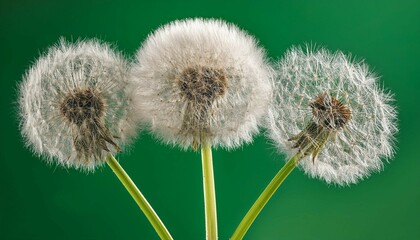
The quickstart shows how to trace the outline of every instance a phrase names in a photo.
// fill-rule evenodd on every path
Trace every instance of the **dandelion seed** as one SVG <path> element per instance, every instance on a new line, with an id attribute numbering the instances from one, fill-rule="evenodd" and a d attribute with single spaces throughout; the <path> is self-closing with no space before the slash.
<path id="1" fill-rule="evenodd" d="M 128 65 L 122 57 L 111 50 L 108 45 L 93 41 L 81 41 L 75 44 L 66 43 L 63 39 L 59 44 L 50 48 L 47 53 L 40 57 L 26 74 L 20 88 L 20 102 L 21 130 L 28 146 L 32 148 L 35 153 L 45 156 L 50 162 L 55 161 L 62 166 L 92 170 L 97 166 L 104 163 L 107 153 L 115 153 L 120 151 L 120 145 L 124 144 L 135 132 L 134 119 L 130 112 L 132 93 L 132 88 L 127 79 Z"/>
<path id="2" fill-rule="evenodd" d="M 390 104 L 393 100 L 391 95 L 385 92 L 378 86 L 377 79 L 369 70 L 365 64 L 352 62 L 341 52 L 332 53 L 323 49 L 316 51 L 309 50 L 305 51 L 299 48 L 291 48 L 278 64 L 278 74 L 275 89 L 275 98 L 269 114 L 268 126 L 269 134 L 275 145 L 290 156 L 294 155 L 298 151 L 305 157 L 310 155 L 311 159 L 305 158 L 298 163 L 309 176 L 325 180 L 328 183 L 334 183 L 340 185 L 348 185 L 368 176 L 371 172 L 380 170 L 383 165 L 381 158 L 390 158 L 393 154 L 394 135 L 397 131 L 396 124 L 396 109 Z"/>
<path id="3" fill-rule="evenodd" d="M 219 20 L 190 19 L 190 20 L 175 21 L 160 28 L 150 35 L 137 53 L 137 61 L 133 67 L 132 74 L 138 86 L 136 101 L 144 121 L 150 123 L 152 131 L 165 142 L 173 144 L 178 144 L 185 148 L 191 147 L 195 149 L 204 142 L 217 146 L 231 148 L 252 140 L 252 135 L 257 132 L 260 120 L 267 110 L 272 90 L 271 80 L 273 71 L 267 63 L 263 49 L 257 46 L 255 39 L 235 26 Z"/>

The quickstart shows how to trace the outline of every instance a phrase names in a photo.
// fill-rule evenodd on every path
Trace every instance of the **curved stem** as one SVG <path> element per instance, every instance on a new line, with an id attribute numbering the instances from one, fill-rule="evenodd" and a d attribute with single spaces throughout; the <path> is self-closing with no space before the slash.
<path id="1" fill-rule="evenodd" d="M 112 154 L 108 154 L 106 161 L 109 166 L 113 171 L 138 205 L 145 215 L 161 239 L 168 240 L 172 240 L 172 237 L 156 213 L 146 199 L 142 194 L 128 175 L 117 161 Z"/>
<path id="2" fill-rule="evenodd" d="M 216 201 L 214 179 L 213 168 L 211 147 L 210 144 L 205 144 L 201 148 L 202 159 L 203 181 L 204 197 L 205 211 L 206 233 L 206 240 L 217 240 L 217 220 Z"/>
<path id="3" fill-rule="evenodd" d="M 298 153 L 290 159 L 280 170 L 271 181 L 247 213 L 235 231 L 230 240 L 237 240 L 242 239 L 255 219 L 282 183 L 284 180 L 291 172 L 294 169 L 298 162 L 303 156 L 299 153 Z"/>

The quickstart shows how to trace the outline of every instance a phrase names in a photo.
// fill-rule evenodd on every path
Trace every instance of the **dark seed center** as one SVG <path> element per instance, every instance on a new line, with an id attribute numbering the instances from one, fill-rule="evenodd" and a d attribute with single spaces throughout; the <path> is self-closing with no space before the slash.
<path id="1" fill-rule="evenodd" d="M 91 89 L 79 89 L 72 92 L 65 96 L 60 105 L 60 110 L 62 115 L 68 120 L 78 126 L 82 125 L 86 121 L 94 122 L 98 120 L 102 117 L 104 110 L 104 102 L 102 98 L 99 94 L 95 92 Z"/>
<path id="2" fill-rule="evenodd" d="M 320 94 L 310 105 L 312 112 L 314 120 L 317 124 L 328 129 L 333 130 L 338 130 L 344 127 L 351 118 L 351 112 L 349 108 L 335 98 L 327 94 Z"/>
<path id="3" fill-rule="evenodd" d="M 208 105 L 212 103 L 215 99 L 224 95 L 226 91 L 227 87 L 227 80 L 224 70 L 207 67 L 191 67 L 184 70 L 181 74 L 178 80 L 178 85 L 181 91 L 181 95 L 191 102 L 197 104 L 204 104 Z"/>

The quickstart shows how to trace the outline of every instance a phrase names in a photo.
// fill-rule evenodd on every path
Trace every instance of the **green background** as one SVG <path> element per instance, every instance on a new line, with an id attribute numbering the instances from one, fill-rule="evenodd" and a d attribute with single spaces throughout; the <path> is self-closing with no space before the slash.
<path id="1" fill-rule="evenodd" d="M 147 1 L 40 1 L 10 0 L 0 2 L 0 124 L 0 239 L 158 239 L 154 230 L 108 167 L 87 175 L 70 169 L 47 165 L 23 146 L 16 117 L 16 91 L 23 74 L 39 55 L 62 36 L 70 40 L 95 37 L 112 43 L 129 57 L 133 56 L 137 48 L 150 32 L 169 21 L 191 17 L 216 17 L 235 23 L 257 37 L 272 59 L 278 59 L 290 45 L 315 43 L 333 50 L 339 49 L 365 60 L 380 77 L 383 85 L 394 93 L 399 114 L 399 131 L 396 157 L 385 167 L 384 171 L 350 187 L 340 188 L 309 178 L 299 170 L 293 172 L 254 223 L 245 238 L 254 239 L 420 239 L 420 176 L 419 141 L 420 37 L 420 1 L 277 1 L 179 1 L 175 2 Z M 117 157 L 162 218 L 175 239 L 205 239 L 200 155 L 191 151 L 187 152 L 157 143 L 148 133 L 142 133 L 129 152 Z M 230 152 L 218 149 L 214 154 L 220 239 L 228 239 L 248 209 L 265 186 L 285 162 L 262 136 L 257 136 L 254 143 Z"/>

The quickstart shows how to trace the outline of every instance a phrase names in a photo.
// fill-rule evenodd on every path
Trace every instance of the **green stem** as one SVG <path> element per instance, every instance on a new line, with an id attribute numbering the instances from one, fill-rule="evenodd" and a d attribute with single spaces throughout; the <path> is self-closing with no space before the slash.
<path id="1" fill-rule="evenodd" d="M 107 163 L 124 186 L 136 202 L 147 218 L 161 239 L 170 240 L 174 239 L 172 237 L 156 213 L 146 199 L 139 190 L 134 183 L 121 166 L 112 154 L 108 154 L 107 159 L 106 158 Z"/>
<path id="2" fill-rule="evenodd" d="M 204 144 L 201 149 L 202 159 L 203 181 L 204 197 L 205 211 L 206 233 L 206 240 L 217 240 L 217 220 L 216 201 L 214 179 L 213 170 L 212 155 L 211 148 L 210 144 Z"/>
<path id="3" fill-rule="evenodd" d="M 280 170 L 271 181 L 256 201 L 242 220 L 232 236 L 230 240 L 238 240 L 242 239 L 255 219 L 282 183 L 295 167 L 302 156 L 300 153 L 298 153 L 290 159 Z"/>

